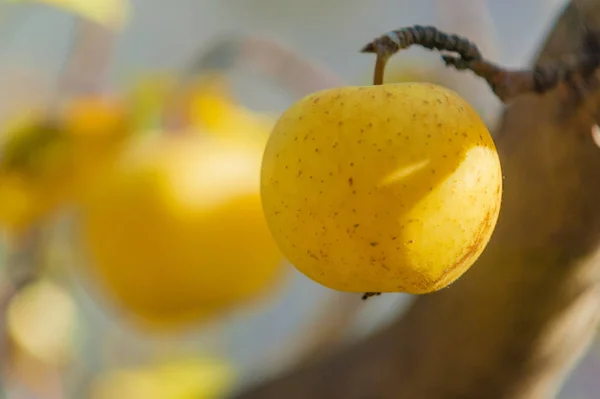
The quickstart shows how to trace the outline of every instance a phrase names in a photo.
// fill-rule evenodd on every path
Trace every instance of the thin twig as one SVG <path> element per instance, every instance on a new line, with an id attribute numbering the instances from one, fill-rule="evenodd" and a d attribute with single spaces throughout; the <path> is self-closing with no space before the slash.
<path id="1" fill-rule="evenodd" d="M 364 46 L 361 51 L 365 53 L 375 53 L 377 57 L 374 85 L 383 80 L 383 70 L 390 57 L 396 53 L 413 45 L 418 45 L 431 50 L 435 49 L 444 52 L 450 52 L 456 54 L 443 54 L 442 58 L 447 66 L 451 66 L 459 70 L 470 70 L 487 81 L 491 88 L 501 101 L 507 103 L 519 96 L 530 93 L 543 94 L 555 88 L 561 83 L 566 83 L 572 86 L 580 79 L 587 80 L 600 64 L 600 48 L 598 32 L 592 31 L 586 32 L 585 47 L 585 53 L 580 57 L 562 60 L 549 64 L 539 65 L 531 69 L 515 70 L 508 70 L 484 59 L 476 45 L 467 38 L 443 32 L 432 26 L 421 26 L 417 25 L 389 32 L 382 35 Z"/>

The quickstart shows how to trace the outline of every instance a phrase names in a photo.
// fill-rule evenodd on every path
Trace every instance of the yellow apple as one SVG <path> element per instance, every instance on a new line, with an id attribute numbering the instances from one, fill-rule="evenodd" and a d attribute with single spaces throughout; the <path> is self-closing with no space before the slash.
<path id="1" fill-rule="evenodd" d="M 333 88 L 306 96 L 287 109 L 278 121 L 269 139 L 263 159 L 261 185 L 263 206 L 269 226 L 283 254 L 299 270 L 318 283 L 336 290 L 354 292 L 404 292 L 418 294 L 435 291 L 453 282 L 469 269 L 485 248 L 493 232 L 500 210 L 502 187 L 501 165 L 492 139 L 486 127 L 472 107 L 453 91 L 430 83 L 400 83 L 373 86 Z"/>

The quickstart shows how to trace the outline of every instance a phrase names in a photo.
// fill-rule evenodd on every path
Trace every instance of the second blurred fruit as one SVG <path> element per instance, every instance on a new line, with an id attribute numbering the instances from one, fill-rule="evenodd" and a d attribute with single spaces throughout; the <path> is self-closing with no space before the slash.
<path id="1" fill-rule="evenodd" d="M 260 201 L 260 166 L 267 135 L 256 135 L 254 140 L 190 134 L 191 135 L 149 136 L 135 142 L 87 195 L 82 208 L 83 237 L 90 256 L 90 267 L 102 286 L 136 323 L 155 329 L 176 329 L 190 325 L 254 298 L 274 284 L 283 264 L 281 255 L 267 227 Z"/>

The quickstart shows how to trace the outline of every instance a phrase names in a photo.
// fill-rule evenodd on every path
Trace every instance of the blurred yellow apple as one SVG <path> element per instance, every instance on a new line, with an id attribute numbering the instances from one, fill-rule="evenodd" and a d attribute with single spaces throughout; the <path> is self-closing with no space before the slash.
<path id="1" fill-rule="evenodd" d="M 82 204 L 81 223 L 84 244 L 89 256 L 90 270 L 106 293 L 140 325 L 160 329 L 175 329 L 188 326 L 231 307 L 252 299 L 272 287 L 283 266 L 283 259 L 266 225 L 260 202 L 260 164 L 265 141 L 251 141 L 220 137 L 191 134 L 166 136 L 149 136 L 133 141 L 131 146 L 88 194 Z"/>

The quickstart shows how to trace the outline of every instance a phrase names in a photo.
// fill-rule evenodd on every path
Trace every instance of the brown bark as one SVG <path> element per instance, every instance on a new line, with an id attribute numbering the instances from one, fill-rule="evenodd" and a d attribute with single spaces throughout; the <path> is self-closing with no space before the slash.
<path id="1" fill-rule="evenodd" d="M 505 177 L 503 204 L 498 225 L 491 242 L 479 261 L 454 285 L 437 293 L 421 296 L 397 322 L 362 342 L 299 368 L 240 395 L 240 399 L 315 399 L 324 398 L 358 399 L 399 398 L 422 399 L 467 398 L 480 399 L 495 398 L 530 399 L 553 397 L 568 372 L 579 359 L 593 337 L 600 316 L 600 150 L 592 139 L 590 128 L 600 106 L 600 95 L 591 95 L 586 103 L 578 102 L 564 85 L 542 96 L 521 96 L 506 110 L 496 139 Z M 545 44 L 540 60 L 551 60 L 581 50 L 582 23 L 600 27 L 600 1 L 579 1 L 566 9 Z"/>

